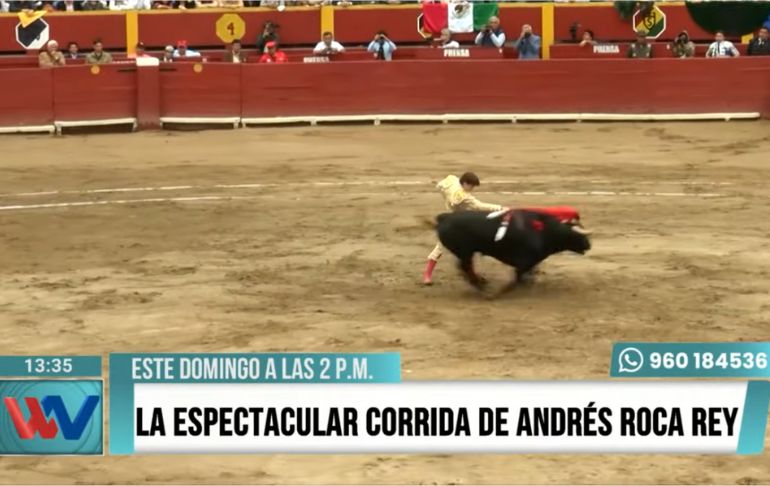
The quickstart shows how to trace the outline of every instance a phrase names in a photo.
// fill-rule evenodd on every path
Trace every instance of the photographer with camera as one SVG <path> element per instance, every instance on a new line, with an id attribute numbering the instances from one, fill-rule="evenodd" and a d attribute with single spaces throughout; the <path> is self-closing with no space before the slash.
<path id="1" fill-rule="evenodd" d="M 264 24 L 262 33 L 257 37 L 256 46 L 257 51 L 261 54 L 265 52 L 265 47 L 268 42 L 278 42 L 278 36 L 277 31 L 279 27 L 276 23 L 271 20 L 267 20 Z"/>
<path id="2" fill-rule="evenodd" d="M 345 51 L 344 47 L 338 42 L 334 40 L 334 36 L 332 32 L 327 31 L 322 34 L 322 39 L 315 47 L 313 51 L 313 55 L 326 55 L 326 56 L 334 54 L 341 53 Z"/>
<path id="3" fill-rule="evenodd" d="M 527 24 L 523 24 L 520 36 L 514 45 L 518 52 L 518 59 L 539 59 L 540 55 L 541 42 L 541 38 L 533 33 L 531 25 Z"/>
<path id="4" fill-rule="evenodd" d="M 397 48 L 394 42 L 389 39 L 385 31 L 379 31 L 375 36 L 368 46 L 367 51 L 375 54 L 375 58 L 379 60 L 391 61 L 393 53 Z"/>
<path id="5" fill-rule="evenodd" d="M 479 32 L 475 39 L 475 44 L 484 47 L 493 47 L 502 48 L 505 42 L 506 38 L 504 31 L 500 27 L 499 17 L 491 16 L 484 28 Z"/>
<path id="6" fill-rule="evenodd" d="M 695 48 L 694 42 L 690 41 L 688 32 L 685 30 L 678 34 L 671 47 L 674 58 L 690 58 L 694 56 Z"/>

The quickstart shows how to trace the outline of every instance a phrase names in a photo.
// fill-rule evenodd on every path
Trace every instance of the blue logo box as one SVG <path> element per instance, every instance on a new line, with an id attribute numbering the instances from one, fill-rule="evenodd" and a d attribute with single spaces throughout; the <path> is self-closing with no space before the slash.
<path id="1" fill-rule="evenodd" d="M 0 384 L 0 454 L 7 455 L 101 455 L 103 451 L 103 383 L 99 380 L 2 380 Z"/>

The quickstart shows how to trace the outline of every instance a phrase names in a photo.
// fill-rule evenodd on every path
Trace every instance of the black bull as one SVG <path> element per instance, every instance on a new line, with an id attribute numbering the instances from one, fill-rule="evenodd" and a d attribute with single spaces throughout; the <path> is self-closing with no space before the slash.
<path id="1" fill-rule="evenodd" d="M 436 230 L 441 244 L 458 258 L 460 268 L 470 283 L 480 289 L 486 281 L 476 274 L 473 267 L 473 257 L 475 253 L 482 253 L 515 268 L 516 274 L 512 284 L 522 280 L 535 266 L 551 255 L 565 251 L 583 254 L 591 248 L 587 233 L 579 224 L 565 223 L 550 215 L 524 210 L 515 210 L 511 217 L 509 227 L 501 240 L 494 241 L 502 222 L 501 217 L 490 219 L 487 212 L 472 211 L 440 214 L 437 218 Z"/>

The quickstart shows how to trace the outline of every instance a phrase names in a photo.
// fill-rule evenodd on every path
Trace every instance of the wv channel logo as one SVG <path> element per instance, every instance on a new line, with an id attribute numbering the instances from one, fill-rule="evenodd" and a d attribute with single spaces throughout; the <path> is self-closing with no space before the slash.
<path id="1" fill-rule="evenodd" d="M 0 454 L 66 454 L 81 455 L 103 454 L 103 439 L 102 382 L 93 380 L 63 381 L 40 381 L 19 380 L 15 381 L 0 381 L 0 396 L 2 400 L 0 407 Z"/>

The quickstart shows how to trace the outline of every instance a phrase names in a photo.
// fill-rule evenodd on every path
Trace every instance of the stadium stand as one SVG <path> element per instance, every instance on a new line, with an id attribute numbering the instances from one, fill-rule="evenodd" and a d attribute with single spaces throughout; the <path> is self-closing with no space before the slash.
<path id="1" fill-rule="evenodd" d="M 693 22 L 683 4 L 664 5 L 666 25 L 651 39 L 653 60 L 625 60 L 625 53 L 636 32 L 632 21 L 623 21 L 610 3 L 499 3 L 499 19 L 509 38 L 502 49 L 473 47 L 474 31 L 452 35 L 461 45 L 459 49 L 437 49 L 421 18 L 422 7 L 413 2 L 398 5 L 294 6 L 287 8 L 231 8 L 161 9 L 0 14 L 0 86 L 14 92 L 23 84 L 42 94 L 34 102 L 6 97 L 0 103 L 0 131 L 62 128 L 70 124 L 102 124 L 118 122 L 151 128 L 174 122 L 245 124 L 305 121 L 423 119 L 450 121 L 457 119 L 591 119 L 599 117 L 706 117 L 727 118 L 756 117 L 770 113 L 770 57 L 709 60 L 703 58 L 713 35 Z M 24 49 L 23 23 L 38 28 L 45 22 L 45 35 L 31 40 L 57 39 L 65 51 L 69 42 L 89 47 L 97 37 L 112 55 L 113 63 L 86 67 L 84 57 L 66 60 L 67 67 L 39 70 L 37 44 Z M 180 39 L 202 56 L 191 58 L 174 58 L 172 63 L 137 67 L 135 46 L 145 46 L 147 55 L 160 59 L 166 45 L 179 45 Z M 290 61 L 281 67 L 256 65 L 263 53 L 255 47 L 268 22 L 275 26 L 273 36 Z M 542 39 L 541 61 L 519 61 L 513 43 L 525 23 Z M 366 50 L 374 32 L 384 30 L 398 46 L 389 65 L 375 65 L 376 56 Z M 674 59 L 670 43 L 684 29 L 696 44 L 694 59 Z M 343 53 L 317 56 L 312 51 L 322 33 L 328 31 L 347 48 Z M 229 44 L 236 39 L 243 41 L 242 63 L 223 64 Z M 586 28 L 592 30 L 598 43 L 581 46 L 578 41 Z M 746 39 L 732 39 L 741 54 L 746 54 Z M 96 95 L 104 101 L 98 105 L 77 102 Z M 629 97 L 633 85 L 646 95 Z M 666 85 L 689 86 L 685 94 Z M 479 85 L 479 79 L 494 80 L 494 86 Z"/>

